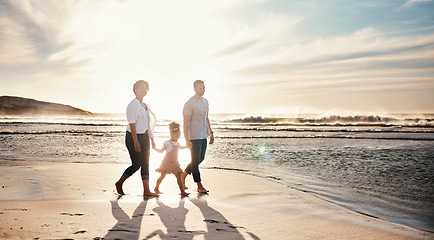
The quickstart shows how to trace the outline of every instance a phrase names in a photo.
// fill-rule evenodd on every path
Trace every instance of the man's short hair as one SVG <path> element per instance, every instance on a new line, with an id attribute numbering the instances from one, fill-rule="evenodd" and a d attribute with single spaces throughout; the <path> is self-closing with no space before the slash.
<path id="1" fill-rule="evenodd" d="M 194 89 L 195 88 L 200 84 L 204 84 L 205 83 L 201 80 L 196 80 L 193 85 L 194 85 Z"/>

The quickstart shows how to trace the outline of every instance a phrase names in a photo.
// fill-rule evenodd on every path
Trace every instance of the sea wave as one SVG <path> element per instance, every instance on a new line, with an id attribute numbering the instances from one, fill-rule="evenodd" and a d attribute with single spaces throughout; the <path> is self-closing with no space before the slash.
<path id="1" fill-rule="evenodd" d="M 434 141 L 434 136 L 432 137 L 420 136 L 403 136 L 405 137 L 399 136 L 394 137 L 388 136 L 366 136 L 344 135 L 289 135 L 290 136 L 286 135 L 282 136 L 218 136 L 214 138 L 219 139 L 289 139 L 312 138 L 318 138 L 341 139 L 360 139 L 383 140 L 411 140 L 430 141 Z"/>
<path id="2" fill-rule="evenodd" d="M 359 135 L 336 135 L 314 134 L 305 134 L 301 135 L 283 135 L 245 136 L 240 135 L 232 136 L 215 136 L 215 139 L 289 139 L 312 138 L 318 138 L 341 139 L 371 139 L 394 140 L 415 140 L 430 141 L 434 141 L 434 135 L 430 137 L 425 135 L 423 136 L 387 136 L 377 135 L 373 136 Z M 55 130 L 33 131 L 22 131 L 19 130 L 15 131 L 0 131 L 0 135 L 41 135 L 60 134 L 83 135 L 93 136 L 100 137 L 106 137 L 123 135 L 126 131 L 97 131 L 75 130 Z"/>
<path id="3" fill-rule="evenodd" d="M 121 123 L 110 123 L 102 122 L 104 123 L 86 122 L 34 122 L 16 121 L 12 121 L 10 122 L 0 122 L 0 125 L 14 125 L 18 124 L 23 125 L 50 125 L 75 126 L 97 126 L 95 127 L 102 126 L 126 126 L 126 122 L 125 124 Z"/>
<path id="4" fill-rule="evenodd" d="M 264 124 L 295 125 L 318 126 L 385 126 L 383 127 L 392 126 L 397 126 L 402 125 L 406 126 L 429 127 L 434 127 L 434 114 L 427 114 L 422 116 L 412 117 L 405 115 L 398 117 L 392 117 L 368 115 L 342 116 L 336 115 L 317 117 L 308 117 L 280 118 L 273 118 L 257 116 L 257 117 L 252 116 L 243 118 L 226 120 L 229 123 Z"/>
<path id="5" fill-rule="evenodd" d="M 338 132 L 347 133 L 434 133 L 434 127 L 429 129 L 422 127 L 410 127 L 406 128 L 398 127 L 392 128 L 393 126 L 388 127 L 380 126 L 374 126 L 378 128 L 363 129 L 353 128 L 271 128 L 269 126 L 265 127 L 217 127 L 213 129 L 236 131 L 244 131 L 275 132 L 333 132 L 340 133 Z M 346 125 L 344 126 L 340 125 L 340 127 L 351 127 Z M 330 127 L 328 124 L 326 127 Z"/>
<path id="6" fill-rule="evenodd" d="M 7 130 L 5 131 L 0 131 L 0 135 L 27 135 L 58 134 L 79 134 L 94 135 L 98 135 L 105 136 L 109 134 L 123 134 L 126 132 L 124 131 L 105 131 L 85 130 Z"/>
<path id="7" fill-rule="evenodd" d="M 211 119 L 214 125 L 230 125 L 239 124 L 251 126 L 262 126 L 266 125 L 271 126 L 310 126 L 314 127 L 329 126 L 336 126 L 341 127 L 352 126 L 399 127 L 417 127 L 434 128 L 434 114 L 397 114 L 389 116 L 367 115 L 334 115 L 324 116 L 312 114 L 307 114 L 294 117 L 269 117 L 255 116 L 233 119 L 225 119 L 219 118 Z M 128 125 L 123 116 L 102 115 L 98 117 L 53 117 L 49 118 L 45 117 L 14 117 L 6 116 L 0 117 L 0 125 L 5 124 L 17 124 L 34 125 L 43 124 L 47 125 L 96 126 L 113 126 L 115 127 Z M 158 119 L 157 126 L 166 126 L 171 120 Z"/>

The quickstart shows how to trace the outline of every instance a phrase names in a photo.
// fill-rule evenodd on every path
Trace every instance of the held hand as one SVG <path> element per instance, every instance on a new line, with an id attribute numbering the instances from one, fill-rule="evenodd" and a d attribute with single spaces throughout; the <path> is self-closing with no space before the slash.
<path id="1" fill-rule="evenodd" d="M 210 139 L 209 144 L 213 144 L 214 142 L 214 137 L 212 133 L 210 136 Z"/>
<path id="2" fill-rule="evenodd" d="M 163 153 L 164 151 L 165 150 L 159 149 L 155 146 L 153 146 L 152 149 L 160 153 Z"/>
<path id="3" fill-rule="evenodd" d="M 151 144 L 153 149 L 156 149 L 156 145 L 153 138 L 151 138 Z"/>
<path id="4" fill-rule="evenodd" d="M 134 150 L 137 152 L 141 152 L 141 149 L 139 144 L 134 144 Z"/>
<path id="5" fill-rule="evenodd" d="M 186 147 L 191 149 L 192 147 L 192 142 L 190 140 L 186 140 Z"/>

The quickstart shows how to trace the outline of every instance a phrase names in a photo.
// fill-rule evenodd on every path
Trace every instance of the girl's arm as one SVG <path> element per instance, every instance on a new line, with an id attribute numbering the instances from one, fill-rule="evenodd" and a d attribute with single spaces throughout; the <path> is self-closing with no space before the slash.
<path id="1" fill-rule="evenodd" d="M 161 153 L 162 153 L 166 150 L 166 146 L 164 143 L 163 146 L 161 149 L 159 149 L 155 146 L 153 146 L 153 149 L 158 152 Z"/>
<path id="2" fill-rule="evenodd" d="M 180 149 L 188 149 L 188 147 L 186 146 L 180 146 Z"/>

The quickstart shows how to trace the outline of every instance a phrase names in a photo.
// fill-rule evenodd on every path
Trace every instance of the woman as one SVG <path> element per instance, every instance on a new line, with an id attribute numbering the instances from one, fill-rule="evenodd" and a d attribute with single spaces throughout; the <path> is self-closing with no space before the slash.
<path id="1" fill-rule="evenodd" d="M 137 97 L 128 104 L 126 112 L 128 123 L 125 141 L 132 163 L 132 165 L 126 169 L 119 179 L 115 184 L 118 194 L 124 195 L 123 188 L 122 188 L 124 181 L 136 172 L 140 167 L 144 190 L 144 196 L 157 197 L 159 196 L 149 190 L 149 167 L 150 145 L 150 138 L 153 146 L 155 146 L 153 132 L 151 126 L 151 119 L 152 113 L 149 108 L 143 101 L 144 96 L 146 96 L 149 89 L 149 83 L 143 80 L 138 80 L 133 87 L 133 91 Z"/>

